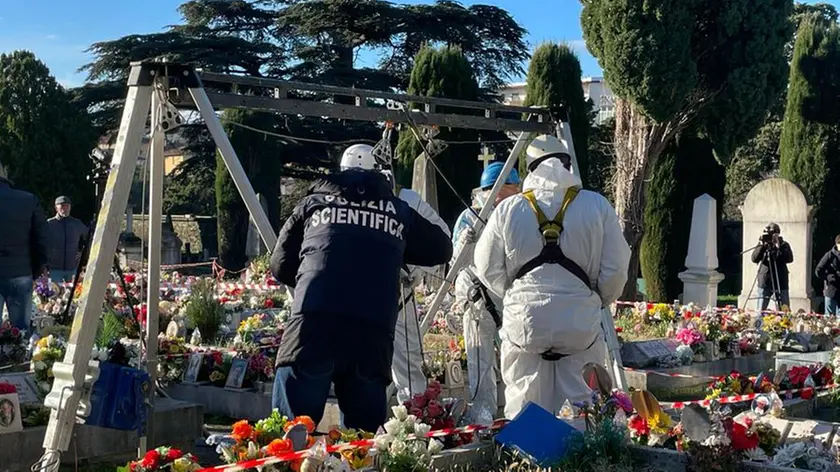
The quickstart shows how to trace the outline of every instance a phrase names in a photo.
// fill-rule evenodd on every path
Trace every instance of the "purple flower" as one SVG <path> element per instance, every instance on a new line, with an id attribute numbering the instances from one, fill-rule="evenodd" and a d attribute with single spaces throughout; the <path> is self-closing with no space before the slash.
<path id="1" fill-rule="evenodd" d="M 632 402 L 630 396 L 626 392 L 619 390 L 613 390 L 611 400 L 614 400 L 618 406 L 628 414 L 633 413 L 633 407 Z"/>

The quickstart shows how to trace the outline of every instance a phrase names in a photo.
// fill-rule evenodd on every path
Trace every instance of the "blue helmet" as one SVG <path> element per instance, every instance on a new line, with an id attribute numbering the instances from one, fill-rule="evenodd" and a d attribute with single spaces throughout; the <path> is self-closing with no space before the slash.
<path id="1" fill-rule="evenodd" d="M 495 183 L 502 172 L 504 165 L 502 162 L 493 162 L 486 167 L 482 173 L 480 179 L 480 187 L 483 189 L 491 188 Z M 513 167 L 504 184 L 519 184 L 520 182 L 517 170 Z"/>

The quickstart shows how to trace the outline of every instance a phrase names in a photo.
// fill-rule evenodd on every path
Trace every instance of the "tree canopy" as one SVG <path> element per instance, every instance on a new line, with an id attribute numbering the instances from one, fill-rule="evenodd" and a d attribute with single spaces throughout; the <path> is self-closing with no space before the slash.
<path id="1" fill-rule="evenodd" d="M 459 48 L 455 47 L 445 47 L 437 49 L 425 46 L 418 54 L 414 62 L 408 93 L 415 95 L 476 100 L 479 92 L 471 66 Z M 481 164 L 474 156 L 478 156 L 479 150 L 477 144 L 455 144 L 432 160 L 447 179 L 454 185 L 455 189 L 449 188 L 443 178 L 436 172 L 438 195 L 438 212 L 445 221 L 452 225 L 464 207 L 460 200 L 469 202 L 472 189 L 477 187 L 482 168 Z M 400 172 L 398 174 L 401 184 L 410 186 L 410 178 L 414 160 L 424 151 L 410 130 L 401 131 L 396 153 L 399 159 Z M 438 139 L 458 141 L 476 141 L 480 134 L 474 130 L 452 129 L 441 129 Z M 446 113 L 445 107 L 439 107 L 438 112 Z"/>
<path id="2" fill-rule="evenodd" d="M 535 50 L 528 68 L 525 106 L 567 107 L 577 161 L 579 168 L 574 170 L 584 179 L 584 185 L 588 185 L 588 137 L 590 125 L 589 108 L 586 101 L 581 80 L 582 73 L 580 63 L 576 55 L 567 44 L 544 43 Z"/>
<path id="3" fill-rule="evenodd" d="M 803 21 L 798 32 L 791 68 L 786 110 L 783 125 L 780 146 L 780 164 L 781 176 L 799 185 L 815 208 L 814 251 L 821 251 L 831 246 L 840 225 L 840 189 L 837 184 L 840 179 L 840 142 L 837 137 L 840 130 L 840 80 L 840 28 L 834 23 L 812 15 Z"/>
<path id="4" fill-rule="evenodd" d="M 17 51 L 0 55 L 0 162 L 7 166 L 10 178 L 17 187 L 37 195 L 46 209 L 50 209 L 55 198 L 64 194 L 73 200 L 75 214 L 85 219 L 91 218 L 95 199 L 93 184 L 87 180 L 93 164 L 88 156 L 97 143 L 97 136 L 84 110 L 72 103 L 70 95 L 52 77 L 48 68 L 29 51 Z"/>

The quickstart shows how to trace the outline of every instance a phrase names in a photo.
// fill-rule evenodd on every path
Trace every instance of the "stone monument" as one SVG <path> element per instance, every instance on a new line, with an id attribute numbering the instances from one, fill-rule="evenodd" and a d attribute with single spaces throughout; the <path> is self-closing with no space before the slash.
<path id="1" fill-rule="evenodd" d="M 811 248 L 813 207 L 809 205 L 803 192 L 793 183 L 785 179 L 773 178 L 762 181 L 750 191 L 741 207 L 743 218 L 743 243 L 742 292 L 739 298 L 739 306 L 756 307 L 758 296 L 758 288 L 755 284 L 758 266 L 751 259 L 751 255 L 768 223 L 775 222 L 780 226 L 782 238 L 790 244 L 793 254 L 793 263 L 788 265 L 789 273 L 790 308 L 794 311 L 800 310 L 811 311 L 813 291 L 811 284 Z M 775 307 L 772 302 L 770 308 Z"/>
<path id="2" fill-rule="evenodd" d="M 123 267 L 127 266 L 129 261 L 143 261 L 143 255 L 141 249 L 141 239 L 133 232 L 133 208 L 129 205 L 126 211 L 125 231 L 120 236 L 119 242 L 120 250 L 120 262 Z"/>
<path id="3" fill-rule="evenodd" d="M 260 235 L 253 217 L 250 217 L 246 241 L 246 255 L 250 261 L 251 260 L 267 253 L 267 249 Z M 257 196 L 264 212 L 267 214 L 267 201 L 262 195 L 258 194 Z"/>
<path id="4" fill-rule="evenodd" d="M 710 306 L 716 306 L 717 301 L 718 285 L 724 276 L 715 270 L 718 266 L 717 243 L 717 211 L 715 198 L 705 194 L 695 199 L 692 217 L 688 251 L 685 263 L 687 270 L 678 275 L 683 284 L 683 303 L 693 303 L 702 307 Z"/>
<path id="5" fill-rule="evenodd" d="M 412 178 L 412 190 L 416 191 L 424 201 L 426 201 L 437 213 L 439 210 L 437 197 L 436 172 L 432 164 L 428 162 L 428 159 L 425 153 L 421 153 L 416 159 L 414 163 Z M 425 277 L 425 282 L 426 286 L 434 290 L 440 285 L 440 281 L 445 278 L 444 268 L 442 267 L 436 269 L 436 276 Z"/>
<path id="6" fill-rule="evenodd" d="M 171 215 L 167 215 L 166 219 L 162 226 L 161 243 L 161 265 L 173 265 L 181 263 L 181 254 L 182 242 L 175 232 Z"/>

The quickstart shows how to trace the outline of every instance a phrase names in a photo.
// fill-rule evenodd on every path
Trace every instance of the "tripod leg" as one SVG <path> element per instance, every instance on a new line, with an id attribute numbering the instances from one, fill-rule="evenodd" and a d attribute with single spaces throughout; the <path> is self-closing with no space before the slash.
<path id="1" fill-rule="evenodd" d="M 150 86 L 130 84 L 109 174 L 91 246 L 88 272 L 83 283 L 81 301 L 74 318 L 65 357 L 54 365 L 55 380 L 53 387 L 45 401 L 45 406 L 52 409 L 43 445 L 46 450 L 45 458 L 55 458 L 57 454 L 68 449 L 85 378 L 88 372 L 90 357 L 100 317 L 113 259 L 118 242 L 120 225 L 126 207 L 146 121 L 149 115 L 152 90 Z M 35 470 L 58 470 L 57 461 L 50 461 L 50 465 L 43 462 Z"/>

